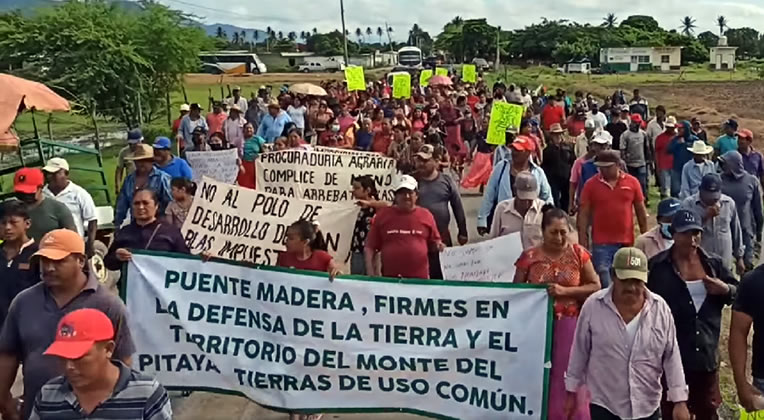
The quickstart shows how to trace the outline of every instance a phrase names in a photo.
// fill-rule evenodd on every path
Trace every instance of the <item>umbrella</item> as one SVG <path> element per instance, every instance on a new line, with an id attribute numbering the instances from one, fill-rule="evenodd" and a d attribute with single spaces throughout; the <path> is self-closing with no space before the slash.
<path id="1" fill-rule="evenodd" d="M 40 83 L 31 81 L 6 74 L 0 74 L 0 92 L 4 92 L 0 97 L 0 133 L 6 133 L 14 121 L 19 111 L 26 109 L 34 109 L 47 112 L 58 111 L 69 111 L 70 107 L 68 101 L 60 96 L 44 85 Z"/>
<path id="2" fill-rule="evenodd" d="M 429 79 L 429 86 L 451 86 L 453 83 L 450 78 L 446 76 L 438 75 L 439 76 L 434 76 Z"/>
<path id="3" fill-rule="evenodd" d="M 327 92 L 319 86 L 309 83 L 297 83 L 289 87 L 289 90 L 294 93 L 299 94 L 309 95 L 316 96 L 327 96 Z"/>

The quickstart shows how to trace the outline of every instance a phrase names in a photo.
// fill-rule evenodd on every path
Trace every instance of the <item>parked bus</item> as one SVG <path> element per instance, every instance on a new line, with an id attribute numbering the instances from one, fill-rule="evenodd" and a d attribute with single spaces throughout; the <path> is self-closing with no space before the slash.
<path id="1" fill-rule="evenodd" d="M 398 52 L 398 59 L 399 65 L 404 66 L 410 66 L 412 67 L 421 66 L 423 62 L 422 50 L 416 47 L 409 46 L 401 48 Z"/>
<path id="2" fill-rule="evenodd" d="M 249 73 L 258 74 L 267 72 L 267 67 L 260 59 L 257 54 L 246 51 L 214 51 L 212 52 L 204 52 L 199 54 L 203 69 L 219 69 L 219 73 L 230 74 L 242 74 Z"/>

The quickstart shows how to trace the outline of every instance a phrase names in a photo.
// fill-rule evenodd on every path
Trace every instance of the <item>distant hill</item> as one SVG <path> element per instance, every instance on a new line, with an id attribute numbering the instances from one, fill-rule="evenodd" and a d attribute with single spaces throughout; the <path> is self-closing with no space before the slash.
<path id="1" fill-rule="evenodd" d="M 0 13 L 12 12 L 17 10 L 22 12 L 22 14 L 27 15 L 34 12 L 35 9 L 48 6 L 54 6 L 60 1 L 54 0 L 0 0 Z M 119 6 L 127 10 L 141 10 L 141 6 L 137 2 L 128 0 L 111 0 L 110 2 Z"/>
<path id="2" fill-rule="evenodd" d="M 209 36 L 217 37 L 217 31 L 219 26 L 224 31 L 230 40 L 234 32 L 239 33 L 243 30 L 246 34 L 245 41 L 254 41 L 254 33 L 257 32 L 257 42 L 262 42 L 268 37 L 265 31 L 259 29 L 245 28 L 233 25 L 220 23 L 214 23 L 207 25 L 200 25 Z"/>

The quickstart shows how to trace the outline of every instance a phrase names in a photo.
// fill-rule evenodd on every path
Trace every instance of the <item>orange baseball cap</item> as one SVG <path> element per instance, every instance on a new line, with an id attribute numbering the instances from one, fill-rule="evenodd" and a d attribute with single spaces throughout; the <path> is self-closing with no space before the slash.
<path id="1" fill-rule="evenodd" d="M 36 168 L 20 168 L 15 174 L 13 183 L 14 187 L 14 192 L 30 194 L 36 193 L 38 188 L 42 187 L 46 183 L 42 171 Z"/>
<path id="2" fill-rule="evenodd" d="M 741 138 L 745 138 L 750 140 L 754 140 L 754 135 L 752 131 L 748 129 L 739 129 L 737 132 L 738 137 Z"/>
<path id="3" fill-rule="evenodd" d="M 56 229 L 44 235 L 40 243 L 39 250 L 32 256 L 40 256 L 57 261 L 65 258 L 72 254 L 85 254 L 85 246 L 83 238 L 76 232 L 66 229 Z"/>
<path id="4" fill-rule="evenodd" d="M 536 147 L 535 142 L 532 138 L 524 135 L 521 135 L 516 137 L 516 138 L 511 144 L 512 147 L 519 151 L 527 151 L 531 152 L 535 151 Z"/>
<path id="5" fill-rule="evenodd" d="M 43 354 L 56 356 L 71 360 L 78 359 L 87 354 L 96 342 L 114 339 L 114 328 L 110 319 L 100 310 L 88 308 L 73 311 L 64 316 L 58 323 L 55 340 Z"/>

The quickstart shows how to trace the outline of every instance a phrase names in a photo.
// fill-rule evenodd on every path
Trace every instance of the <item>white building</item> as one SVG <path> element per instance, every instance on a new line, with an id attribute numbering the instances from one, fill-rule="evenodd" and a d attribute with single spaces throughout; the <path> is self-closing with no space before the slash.
<path id="1" fill-rule="evenodd" d="M 600 65 L 603 71 L 610 72 L 664 71 L 679 70 L 681 66 L 681 51 L 682 47 L 631 47 L 629 48 L 604 48 L 600 50 Z"/>
<path id="2" fill-rule="evenodd" d="M 710 59 L 711 67 L 716 70 L 731 70 L 735 69 L 735 60 L 737 47 L 728 46 L 726 36 L 719 37 L 718 46 L 710 48 Z"/>

